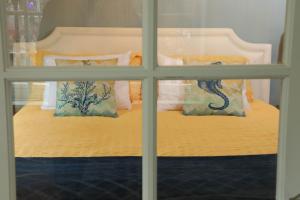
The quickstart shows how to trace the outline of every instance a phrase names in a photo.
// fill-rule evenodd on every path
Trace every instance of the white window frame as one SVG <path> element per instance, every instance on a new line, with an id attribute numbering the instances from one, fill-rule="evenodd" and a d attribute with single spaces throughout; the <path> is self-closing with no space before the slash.
<path id="1" fill-rule="evenodd" d="M 287 0 L 287 11 L 285 34 L 284 59 L 284 64 L 235 66 L 230 65 L 224 66 L 217 66 L 185 67 L 183 71 L 181 67 L 172 67 L 158 68 L 157 59 L 157 0 L 143 0 L 143 67 L 138 69 L 129 67 L 121 68 L 98 68 L 86 69 L 78 67 L 70 68 L 41 68 L 37 69 L 32 67 L 9 68 L 9 60 L 7 52 L 5 36 L 6 35 L 5 22 L 5 0 L 0 0 L 1 23 L 0 40 L 0 157 L 0 196 L 1 200 L 16 200 L 14 148 L 13 139 L 13 133 L 11 87 L 11 83 L 15 81 L 38 81 L 61 80 L 98 80 L 102 79 L 107 80 L 132 80 L 143 80 L 143 200 L 157 200 L 157 169 L 156 146 L 156 98 L 157 80 L 162 79 L 242 79 L 276 78 L 283 80 L 283 85 L 281 103 L 280 132 L 280 139 L 278 160 L 277 185 L 276 200 L 287 200 L 297 195 L 300 191 L 300 156 L 296 153 L 300 151 L 300 125 L 299 118 L 300 108 L 299 104 L 300 100 L 299 90 L 300 80 L 300 48 L 300 0 Z"/>

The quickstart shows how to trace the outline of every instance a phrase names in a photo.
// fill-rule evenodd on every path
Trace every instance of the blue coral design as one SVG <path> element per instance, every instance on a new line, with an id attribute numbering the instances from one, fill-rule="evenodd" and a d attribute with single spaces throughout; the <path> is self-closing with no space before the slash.
<path id="1" fill-rule="evenodd" d="M 60 109 L 66 105 L 69 104 L 74 108 L 76 108 L 80 111 L 82 115 L 87 115 L 89 111 L 89 107 L 92 105 L 97 105 L 110 98 L 111 96 L 111 88 L 108 84 L 104 83 L 102 85 L 103 89 L 103 93 L 100 95 L 94 92 L 96 88 L 95 81 L 76 81 L 75 83 L 75 87 L 74 89 L 70 89 L 70 87 L 69 82 L 64 82 L 63 87 L 60 92 L 61 92 L 62 97 L 58 100 L 62 102 L 63 103 L 57 107 Z"/>

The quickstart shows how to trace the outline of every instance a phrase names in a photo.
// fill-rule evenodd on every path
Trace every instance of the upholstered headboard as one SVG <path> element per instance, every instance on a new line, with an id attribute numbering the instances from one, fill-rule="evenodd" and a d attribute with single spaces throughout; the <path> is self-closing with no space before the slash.
<path id="1" fill-rule="evenodd" d="M 158 31 L 158 52 L 167 55 L 240 55 L 249 58 L 249 64 L 267 64 L 271 63 L 271 44 L 258 44 L 246 42 L 239 38 L 232 29 L 222 28 L 195 28 L 189 29 L 183 28 L 160 28 Z M 130 50 L 136 52 L 142 52 L 142 33 L 140 28 L 101 28 L 79 27 L 58 27 L 46 38 L 28 47 L 31 51 L 42 50 L 71 54 L 82 54 L 97 53 L 101 54 L 122 53 Z M 259 99 L 269 102 L 270 90 L 270 80 L 252 80 L 252 84 L 254 92 L 254 96 Z"/>

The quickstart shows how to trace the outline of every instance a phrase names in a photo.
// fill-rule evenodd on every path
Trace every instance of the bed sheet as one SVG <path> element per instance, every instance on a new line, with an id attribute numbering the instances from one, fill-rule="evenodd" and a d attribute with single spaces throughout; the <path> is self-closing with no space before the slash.
<path id="1" fill-rule="evenodd" d="M 41 110 L 39 106 L 28 106 L 22 108 L 14 117 L 14 133 L 15 153 L 16 157 L 104 157 L 127 156 L 142 156 L 142 110 L 140 105 L 135 105 L 131 111 L 119 111 L 119 118 L 95 117 L 53 117 L 53 111 Z M 184 116 L 178 111 L 174 111 L 158 112 L 158 137 L 158 156 L 177 157 L 218 156 L 250 155 L 273 154 L 277 154 L 279 111 L 274 107 L 256 99 L 251 105 L 251 109 L 247 113 L 247 117 L 221 116 Z"/>

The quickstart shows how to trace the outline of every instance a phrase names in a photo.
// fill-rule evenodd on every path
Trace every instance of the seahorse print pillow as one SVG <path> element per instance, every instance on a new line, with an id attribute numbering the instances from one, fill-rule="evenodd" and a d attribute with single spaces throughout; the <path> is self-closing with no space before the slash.
<path id="1" fill-rule="evenodd" d="M 57 86 L 57 90 L 56 107 L 55 116 L 96 116 L 117 117 L 117 108 L 114 91 L 114 81 L 59 81 Z"/>
<path id="2" fill-rule="evenodd" d="M 185 95 L 183 109 L 183 115 L 224 115 L 245 116 L 244 108 L 243 103 L 243 87 L 244 83 L 243 80 L 191 80 L 187 82 L 185 89 Z"/>

